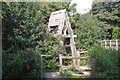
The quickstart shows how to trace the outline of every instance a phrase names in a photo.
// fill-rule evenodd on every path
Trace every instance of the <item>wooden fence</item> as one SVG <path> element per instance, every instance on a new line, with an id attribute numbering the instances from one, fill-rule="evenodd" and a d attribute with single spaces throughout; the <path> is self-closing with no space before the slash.
<path id="1" fill-rule="evenodd" d="M 91 78 L 95 78 L 96 68 L 96 60 L 94 58 L 86 57 L 78 57 L 66 56 L 62 56 L 62 54 L 59 54 L 59 64 L 60 62 L 59 69 L 60 73 L 62 70 L 63 69 L 70 69 L 72 67 L 70 66 L 64 66 L 63 64 L 63 60 L 61 59 L 89 59 L 91 64 L 89 65 L 91 66 L 83 66 L 77 65 L 75 66 L 76 70 L 81 71 L 81 72 L 86 70 L 89 71 L 90 71 L 90 73 L 86 75 L 87 74 L 82 74 L 85 76 L 91 76 Z M 77 76 L 81 76 L 83 75 L 79 75 Z"/>
<path id="2" fill-rule="evenodd" d="M 101 46 L 102 46 L 107 49 L 111 49 L 109 48 L 113 49 L 117 49 L 116 50 L 120 49 L 120 40 L 104 40 L 101 42 Z"/>

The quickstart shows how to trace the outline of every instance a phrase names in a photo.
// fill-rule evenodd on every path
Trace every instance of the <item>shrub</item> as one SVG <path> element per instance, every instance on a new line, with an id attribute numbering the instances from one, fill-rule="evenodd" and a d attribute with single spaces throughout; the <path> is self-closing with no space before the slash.
<path id="1" fill-rule="evenodd" d="M 97 77 L 102 78 L 118 78 L 118 68 L 119 70 L 118 65 L 118 54 L 120 51 L 120 50 L 116 51 L 114 50 L 110 50 L 104 49 L 101 47 L 95 46 L 91 51 L 90 53 L 91 57 L 96 59 L 97 63 L 97 68 L 98 72 L 96 74 Z"/>
<path id="2" fill-rule="evenodd" d="M 113 29 L 112 38 L 115 39 L 120 39 L 120 28 L 115 28 Z"/>
<path id="3" fill-rule="evenodd" d="M 3 73 L 2 71 L 3 78 L 39 78 L 43 77 L 41 75 L 41 71 L 40 73 L 41 69 L 41 64 L 39 54 L 36 54 L 38 53 L 32 50 L 27 50 L 29 51 L 25 51 L 19 52 L 21 51 L 14 53 L 10 53 L 6 51 L 3 52 L 3 62 L 2 60 L 3 66 L 2 65 L 3 69 Z"/>

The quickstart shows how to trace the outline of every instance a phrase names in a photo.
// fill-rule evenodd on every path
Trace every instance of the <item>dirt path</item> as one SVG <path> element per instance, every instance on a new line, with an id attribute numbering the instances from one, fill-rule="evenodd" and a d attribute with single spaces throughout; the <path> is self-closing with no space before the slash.
<path id="1" fill-rule="evenodd" d="M 59 78 L 59 80 L 64 80 L 60 78 L 62 78 L 62 77 L 60 73 L 61 72 L 48 72 L 46 73 L 45 74 L 45 78 L 49 80 L 49 78 Z"/>

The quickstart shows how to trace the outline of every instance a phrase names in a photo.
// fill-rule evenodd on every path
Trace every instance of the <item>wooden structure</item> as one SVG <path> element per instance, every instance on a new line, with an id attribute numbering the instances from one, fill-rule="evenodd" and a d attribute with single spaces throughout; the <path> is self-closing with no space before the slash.
<path id="1" fill-rule="evenodd" d="M 70 44 L 70 45 L 72 56 L 73 57 L 79 56 L 77 53 L 75 45 L 74 38 L 78 36 L 74 35 L 72 30 L 71 27 L 69 20 L 69 17 L 68 17 L 66 9 L 64 9 L 62 10 L 56 11 L 51 13 L 50 19 L 49 20 L 48 31 L 52 33 L 53 34 L 55 35 L 53 36 L 60 36 L 64 38 L 67 38 L 69 40 Z M 65 43 L 64 40 L 61 39 L 60 42 L 62 46 L 63 44 L 63 47 Z M 74 65 L 77 65 L 77 61 L 74 59 L 73 58 Z"/>
<path id="2" fill-rule="evenodd" d="M 66 39 L 71 43 L 69 43 L 70 47 L 71 53 L 72 56 L 63 56 L 60 54 L 59 58 L 60 66 L 59 64 L 60 70 L 61 72 L 61 69 L 65 69 L 65 68 L 67 69 L 71 66 L 63 66 L 62 63 L 62 59 L 71 59 L 73 60 L 73 64 L 76 68 L 78 70 L 87 69 L 87 70 L 91 69 L 91 68 L 87 66 L 88 67 L 84 67 L 80 66 L 80 59 L 89 59 L 91 58 L 84 57 L 80 57 L 80 53 L 84 53 L 88 51 L 86 51 L 80 52 L 76 50 L 74 39 L 74 38 L 78 36 L 74 35 L 69 21 L 69 17 L 68 17 L 66 9 L 61 10 L 57 11 L 51 13 L 50 19 L 49 20 L 48 31 L 53 34 L 55 35 L 53 36 L 60 36 L 64 39 L 60 39 L 60 42 L 62 46 L 65 46 L 66 42 L 63 40 Z"/>
<path id="3" fill-rule="evenodd" d="M 88 66 L 82 66 L 78 65 L 80 66 L 75 66 L 75 69 L 82 72 L 84 74 L 74 74 L 74 76 L 91 76 L 91 78 L 95 78 L 96 64 L 96 60 L 92 58 L 86 57 L 78 57 L 66 56 L 62 56 L 62 54 L 59 55 L 59 60 L 60 66 L 59 64 L 60 68 L 60 72 L 62 69 L 69 69 L 73 66 L 64 66 L 63 63 L 63 59 L 85 59 L 90 61 L 90 65 Z"/>
<path id="4" fill-rule="evenodd" d="M 116 50 L 120 49 L 120 40 L 104 40 L 101 42 L 101 46 L 102 46 L 107 49 L 111 49 L 109 48 L 113 49 L 117 49 Z"/>

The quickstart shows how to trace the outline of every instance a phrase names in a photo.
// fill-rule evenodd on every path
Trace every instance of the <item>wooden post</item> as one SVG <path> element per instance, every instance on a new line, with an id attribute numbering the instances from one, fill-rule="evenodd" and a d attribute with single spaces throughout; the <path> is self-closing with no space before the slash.
<path id="1" fill-rule="evenodd" d="M 40 74 L 41 72 L 41 77 L 43 77 L 43 64 L 42 55 L 40 54 L 41 65 L 41 69 L 40 72 L 41 70 Z"/>
<path id="2" fill-rule="evenodd" d="M 116 40 L 116 50 L 118 50 L 118 40 Z"/>
<path id="3" fill-rule="evenodd" d="M 91 70 L 92 68 L 91 73 L 91 78 L 95 78 L 96 68 L 96 61 L 93 57 L 91 60 Z"/>
<path id="4" fill-rule="evenodd" d="M 101 41 L 101 47 L 103 42 L 104 41 Z"/>
<path id="5" fill-rule="evenodd" d="M 59 68 L 60 66 L 59 70 L 61 73 L 62 68 L 62 54 L 59 54 L 59 61 L 60 65 Z"/>
<path id="6" fill-rule="evenodd" d="M 77 66 L 79 69 L 80 65 L 80 59 L 78 59 L 77 62 Z M 78 56 L 76 57 L 80 57 L 80 54 L 78 50 L 77 53 Z"/>
<path id="7" fill-rule="evenodd" d="M 105 49 L 107 44 L 107 43 L 105 39 Z"/>
<path id="8" fill-rule="evenodd" d="M 111 39 L 110 41 L 110 48 L 111 46 Z"/>

